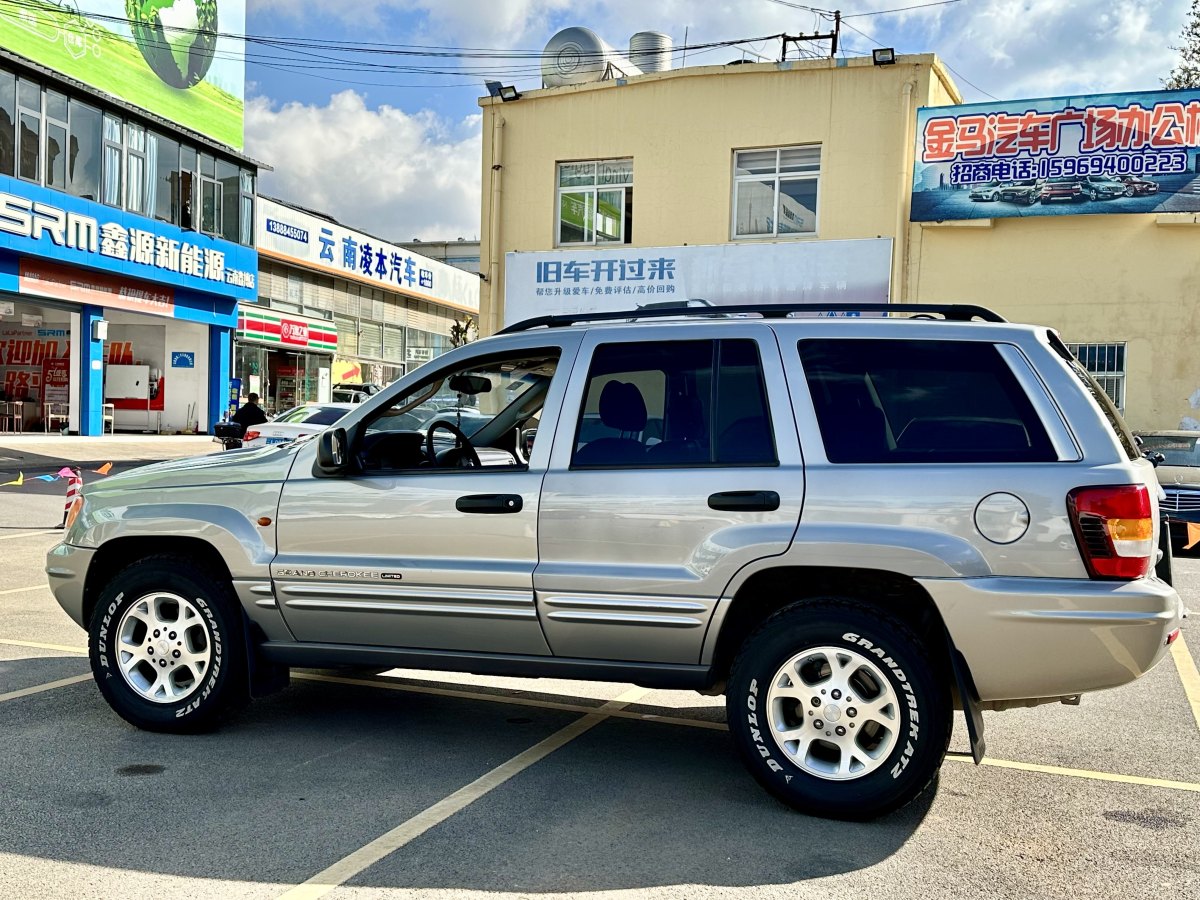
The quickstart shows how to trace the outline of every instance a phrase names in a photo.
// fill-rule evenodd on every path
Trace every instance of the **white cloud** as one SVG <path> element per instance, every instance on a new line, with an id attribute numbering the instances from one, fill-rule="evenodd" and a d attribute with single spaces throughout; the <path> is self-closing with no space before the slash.
<path id="1" fill-rule="evenodd" d="M 246 145 L 248 154 L 276 168 L 262 175 L 260 191 L 328 213 L 348 225 L 394 240 L 473 238 L 479 234 L 480 192 L 480 116 L 474 113 L 457 122 L 448 122 L 427 111 L 410 114 L 390 106 L 369 109 L 360 94 L 349 89 L 333 95 L 326 106 L 293 103 L 277 106 L 262 97 L 249 100 L 246 107 Z"/>

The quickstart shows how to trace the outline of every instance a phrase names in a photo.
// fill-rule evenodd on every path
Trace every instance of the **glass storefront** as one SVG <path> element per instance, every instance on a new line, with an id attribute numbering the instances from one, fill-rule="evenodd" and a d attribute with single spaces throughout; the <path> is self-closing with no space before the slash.
<path id="1" fill-rule="evenodd" d="M 240 402 L 244 402 L 250 393 L 258 394 L 264 411 L 271 417 L 307 402 L 329 402 L 331 398 L 333 358 L 337 345 L 336 328 L 326 321 L 242 303 L 239 307 L 239 324 L 235 346 L 233 377 L 240 379 Z"/>

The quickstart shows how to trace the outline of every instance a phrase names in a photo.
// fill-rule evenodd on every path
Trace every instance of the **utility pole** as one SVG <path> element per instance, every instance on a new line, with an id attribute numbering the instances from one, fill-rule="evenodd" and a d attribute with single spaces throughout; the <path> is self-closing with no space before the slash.
<path id="1" fill-rule="evenodd" d="M 787 60 L 787 51 L 789 44 L 796 44 L 798 51 L 800 42 L 825 41 L 830 41 L 830 59 L 834 58 L 837 53 L 840 35 L 841 16 L 840 10 L 834 11 L 833 31 L 826 33 L 821 33 L 789 35 L 785 33 L 781 37 L 781 50 L 780 63 Z"/>

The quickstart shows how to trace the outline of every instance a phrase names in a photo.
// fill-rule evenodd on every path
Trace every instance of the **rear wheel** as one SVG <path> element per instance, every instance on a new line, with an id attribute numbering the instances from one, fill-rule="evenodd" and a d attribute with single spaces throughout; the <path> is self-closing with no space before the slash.
<path id="1" fill-rule="evenodd" d="M 119 572 L 102 591 L 89 628 L 89 650 L 93 674 L 104 697 L 120 716 L 141 729 L 170 732 L 195 732 L 212 728 L 222 715 L 242 704 L 247 697 L 244 655 L 241 651 L 241 619 L 231 587 L 182 559 L 159 555 L 136 562 Z"/>
<path id="2" fill-rule="evenodd" d="M 770 617 L 745 643 L 731 676 L 727 698 L 729 727 L 742 758 L 756 779 L 773 795 L 803 813 L 842 819 L 869 819 L 899 808 L 919 796 L 936 777 L 949 742 L 953 708 L 947 678 L 940 678 L 930 651 L 908 627 L 896 619 L 855 599 L 824 598 L 797 603 Z"/>

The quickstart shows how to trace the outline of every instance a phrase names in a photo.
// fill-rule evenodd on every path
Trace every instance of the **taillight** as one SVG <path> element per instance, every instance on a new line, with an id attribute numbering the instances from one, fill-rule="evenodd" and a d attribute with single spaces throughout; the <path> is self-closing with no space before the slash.
<path id="1" fill-rule="evenodd" d="M 1077 488 L 1068 494 L 1067 501 L 1077 541 L 1088 572 L 1092 578 L 1130 580 L 1148 575 L 1153 565 L 1155 550 L 1150 498 L 1145 485 L 1118 485 L 1112 486 Z"/>
<path id="2" fill-rule="evenodd" d="M 255 430 L 250 430 L 245 433 L 243 440 L 247 441 L 251 441 L 256 439 L 260 437 L 261 433 Z"/>

